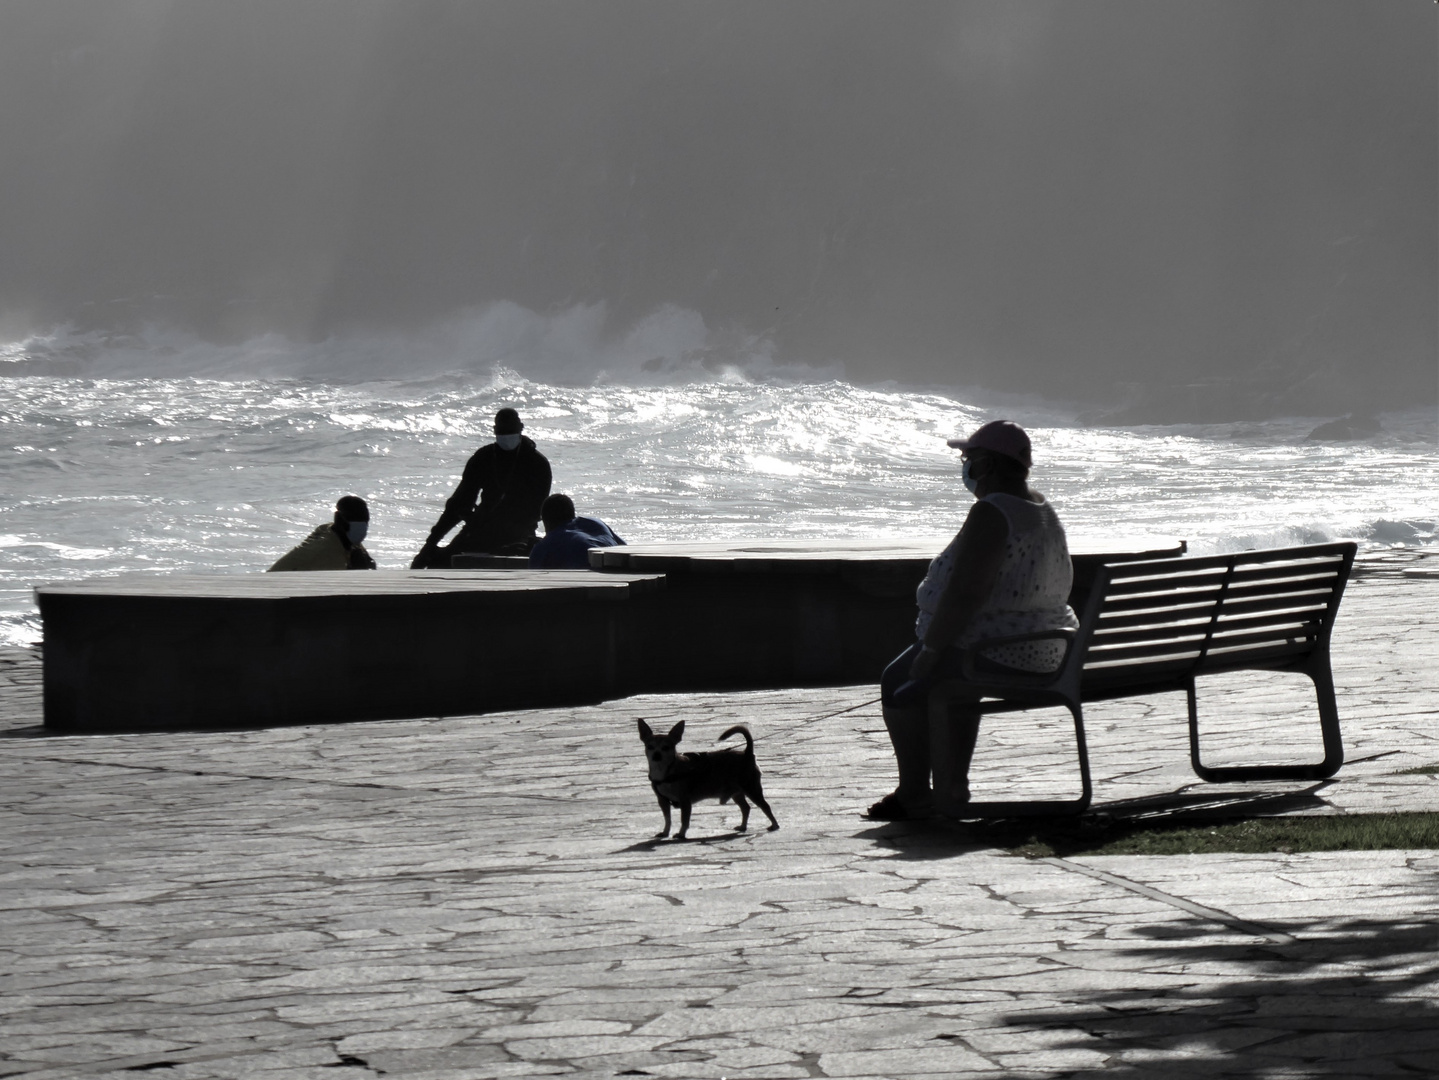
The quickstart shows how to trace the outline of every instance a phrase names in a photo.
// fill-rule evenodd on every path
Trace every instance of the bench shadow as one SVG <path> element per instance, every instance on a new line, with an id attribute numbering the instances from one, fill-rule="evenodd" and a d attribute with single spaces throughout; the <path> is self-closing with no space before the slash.
<path id="1" fill-rule="evenodd" d="M 1246 816 L 1257 816 L 1312 812 L 1325 809 L 1328 805 L 1318 793 L 1333 784 L 1334 780 L 1322 780 L 1300 791 L 1263 791 L 1226 789 L 1222 788 L 1183 791 L 1102 803 L 1092 807 L 1090 813 L 1128 820 L 1151 818 L 1158 820 L 1176 820 L 1181 818 L 1187 823 Z"/>
<path id="2" fill-rule="evenodd" d="M 1287 944 L 1211 940 L 1218 930 L 1199 920 L 1136 929 L 1150 940 L 1117 952 L 1133 968 L 1159 973 L 1181 972 L 1202 964 L 1237 968 L 1232 978 L 1165 990 L 1115 988 L 1073 994 L 1069 1005 L 1006 1014 L 1003 1022 L 1019 1031 L 1053 1033 L 1044 1046 L 1053 1052 L 1076 1050 L 1107 1055 L 1105 1064 L 1056 1072 L 1068 1078 L 1102 1074 L 1107 1078 L 1302 1075 L 1306 1077 L 1350 1077 L 1380 1075 L 1429 1075 L 1439 1057 L 1439 1007 L 1434 994 L 1439 931 L 1434 924 L 1412 919 L 1391 920 L 1361 919 L 1321 923 L 1269 922 L 1298 940 Z"/>
<path id="3" fill-rule="evenodd" d="M 968 821 L 938 819 L 880 823 L 854 833 L 855 839 L 868 840 L 893 852 L 895 857 L 923 861 L 956 857 L 983 850 L 1012 849 L 1040 839 L 1054 846 L 1059 854 L 1077 854 L 1135 831 L 1172 829 L 1246 819 L 1312 813 L 1330 808 L 1318 792 L 1333 782 L 1326 779 L 1300 791 L 1185 791 L 1097 804 L 1079 816 L 1041 816 Z"/>

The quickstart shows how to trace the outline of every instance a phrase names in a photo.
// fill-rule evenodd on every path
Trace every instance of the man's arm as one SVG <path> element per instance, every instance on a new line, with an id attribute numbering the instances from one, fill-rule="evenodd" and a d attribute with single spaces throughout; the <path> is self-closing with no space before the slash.
<path id="1" fill-rule="evenodd" d="M 467 463 L 455 491 L 447 501 L 439 519 L 430 532 L 426 547 L 438 544 L 453 527 L 469 515 L 476 504 L 481 488 L 481 472 L 480 453 L 476 452 Z"/>

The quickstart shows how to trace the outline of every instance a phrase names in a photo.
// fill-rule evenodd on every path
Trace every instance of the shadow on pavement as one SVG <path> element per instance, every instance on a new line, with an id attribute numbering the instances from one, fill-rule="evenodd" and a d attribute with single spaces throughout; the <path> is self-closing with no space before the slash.
<path id="1" fill-rule="evenodd" d="M 1092 816 L 1131 820 L 1146 818 L 1161 820 L 1182 820 L 1186 823 L 1231 819 L 1237 816 L 1260 816 L 1324 810 L 1329 806 L 1317 793 L 1332 784 L 1332 780 L 1324 780 L 1300 791 L 1274 791 L 1236 790 L 1210 787 L 1098 804 L 1091 810 Z"/>
<path id="2" fill-rule="evenodd" d="M 1054 847 L 1056 855 L 1079 854 L 1136 831 L 1175 829 L 1258 818 L 1329 811 L 1333 810 L 1317 793 L 1330 782 L 1323 781 L 1303 790 L 1287 792 L 1215 790 L 1173 793 L 1101 804 L 1078 816 L 1031 817 L 974 821 L 949 821 L 941 819 L 877 824 L 854 834 L 857 839 L 866 839 L 892 850 L 897 857 L 922 861 L 948 858 L 985 850 L 1011 850 L 1039 840 Z"/>
<path id="3" fill-rule="evenodd" d="M 1432 998 L 1439 962 L 1439 929 L 1433 922 L 1360 919 L 1328 924 L 1269 923 L 1299 939 L 1291 944 L 1202 943 L 1214 930 L 1201 922 L 1140 928 L 1153 942 L 1120 952 L 1146 971 L 1183 971 L 1196 965 L 1234 967 L 1243 973 L 1227 981 L 1202 980 L 1202 988 L 1168 991 L 1111 989 L 1090 993 L 1071 1008 L 1007 1014 L 1005 1021 L 1018 1031 L 1074 1032 L 1073 1039 L 1045 1043 L 1052 1050 L 1078 1049 L 1115 1055 L 1104 1066 L 1055 1074 L 1073 1077 L 1102 1073 L 1109 1078 L 1254 1076 L 1359 1077 L 1375 1075 L 1433 1075 L 1439 1056 L 1439 1007 Z"/>
<path id="4" fill-rule="evenodd" d="M 612 854 L 619 854 L 641 852 L 649 852 L 673 847 L 688 848 L 728 843 L 755 835 L 753 831 L 742 832 L 731 831 L 712 835 L 692 835 L 684 839 L 653 837 L 614 851 Z"/>

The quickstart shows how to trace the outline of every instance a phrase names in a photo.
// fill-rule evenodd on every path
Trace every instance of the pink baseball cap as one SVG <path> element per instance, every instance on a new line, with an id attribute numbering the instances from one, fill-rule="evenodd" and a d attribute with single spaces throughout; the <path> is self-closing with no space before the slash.
<path id="1" fill-rule="evenodd" d="M 967 438 L 958 438 L 947 440 L 947 445 L 961 450 L 982 449 L 1006 455 L 1018 461 L 1027 468 L 1032 466 L 1031 446 L 1030 439 L 1020 426 L 1008 420 L 996 420 L 983 425 Z"/>

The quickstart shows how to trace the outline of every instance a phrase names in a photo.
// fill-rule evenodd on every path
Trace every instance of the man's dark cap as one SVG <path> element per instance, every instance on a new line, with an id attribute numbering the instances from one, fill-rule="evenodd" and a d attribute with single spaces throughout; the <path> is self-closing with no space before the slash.
<path id="1" fill-rule="evenodd" d="M 511 428 L 515 431 L 522 431 L 524 426 L 517 411 L 511 407 L 505 407 L 498 410 L 494 419 L 494 425 L 497 430 L 503 428 Z"/>
<path id="2" fill-rule="evenodd" d="M 337 500 L 336 511 L 348 521 L 369 521 L 369 512 L 365 500 L 356 496 L 348 495 Z"/>

